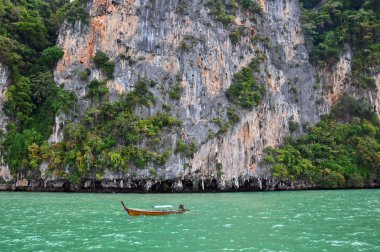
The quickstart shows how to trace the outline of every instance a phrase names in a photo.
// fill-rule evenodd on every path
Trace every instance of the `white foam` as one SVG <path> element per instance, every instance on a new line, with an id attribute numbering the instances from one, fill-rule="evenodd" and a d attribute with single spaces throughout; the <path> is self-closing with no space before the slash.
<path id="1" fill-rule="evenodd" d="M 332 242 L 331 240 L 331 245 L 334 246 L 340 247 L 345 245 L 346 244 L 348 243 L 345 241 L 333 240 Z"/>
<path id="2" fill-rule="evenodd" d="M 285 226 L 282 224 L 276 224 L 278 225 L 274 225 L 270 228 L 281 228 Z"/>
<path id="3" fill-rule="evenodd" d="M 359 247 L 363 246 L 367 246 L 368 244 L 369 243 L 358 241 L 356 241 L 350 244 L 353 246 L 359 246 Z"/>
<path id="4" fill-rule="evenodd" d="M 295 218 L 299 218 L 303 216 L 305 214 L 300 213 L 296 215 Z"/>

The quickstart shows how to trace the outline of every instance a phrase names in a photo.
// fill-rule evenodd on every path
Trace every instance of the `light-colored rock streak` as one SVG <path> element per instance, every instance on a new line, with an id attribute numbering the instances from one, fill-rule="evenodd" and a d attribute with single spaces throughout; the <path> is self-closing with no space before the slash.
<path id="1" fill-rule="evenodd" d="M 6 98 L 6 94 L 8 86 L 10 83 L 10 73 L 7 67 L 0 62 L 0 129 L 4 134 L 6 124 L 8 119 L 3 110 L 4 103 Z M 6 181 L 10 180 L 11 176 L 8 164 L 4 163 L 4 158 L 1 152 L 0 153 L 0 178 L 4 179 Z"/>
<path id="2" fill-rule="evenodd" d="M 0 129 L 4 130 L 7 119 L 3 111 L 4 101 L 5 103 L 7 89 L 10 82 L 10 76 L 9 78 L 10 73 L 7 67 L 0 62 Z"/>

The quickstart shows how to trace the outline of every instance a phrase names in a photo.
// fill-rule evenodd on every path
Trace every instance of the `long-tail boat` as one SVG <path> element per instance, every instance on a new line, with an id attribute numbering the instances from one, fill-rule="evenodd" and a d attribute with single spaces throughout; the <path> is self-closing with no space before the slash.
<path id="1" fill-rule="evenodd" d="M 172 206 L 165 205 L 163 206 L 157 206 L 154 208 L 161 208 L 161 210 L 147 210 L 137 209 L 127 208 L 124 204 L 122 200 L 121 203 L 130 216 L 148 215 L 149 216 L 167 215 L 172 214 L 180 214 L 190 211 L 186 209 L 185 209 L 183 205 L 182 204 L 179 206 L 179 210 L 162 210 L 163 208 L 172 207 Z"/>

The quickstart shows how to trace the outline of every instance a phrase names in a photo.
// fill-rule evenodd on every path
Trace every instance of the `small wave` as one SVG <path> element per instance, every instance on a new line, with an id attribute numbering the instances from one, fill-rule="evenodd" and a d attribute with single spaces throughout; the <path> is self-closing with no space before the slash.
<path id="1" fill-rule="evenodd" d="M 119 239 L 126 238 L 126 235 L 124 234 L 115 234 L 114 237 Z"/>
<path id="2" fill-rule="evenodd" d="M 251 251 L 255 251 L 258 249 L 253 247 L 249 247 L 247 248 L 243 248 L 239 249 L 239 251 L 243 251 L 247 250 Z"/>
<path id="3" fill-rule="evenodd" d="M 345 245 L 349 242 L 345 241 L 334 240 L 332 241 L 331 242 L 332 247 L 333 246 L 340 247 Z"/>
<path id="4" fill-rule="evenodd" d="M 25 238 L 27 239 L 25 240 L 32 241 L 41 241 L 42 239 L 37 236 L 29 236 Z"/>
<path id="5" fill-rule="evenodd" d="M 300 213 L 296 215 L 295 218 L 299 218 L 303 216 L 305 214 Z"/>
<path id="6" fill-rule="evenodd" d="M 102 235 L 102 237 L 112 237 L 116 234 L 104 234 L 106 235 Z"/>
<path id="7" fill-rule="evenodd" d="M 285 226 L 282 224 L 276 224 L 278 225 L 274 225 L 270 228 L 274 228 L 272 229 L 277 228 L 281 228 Z"/>
<path id="8" fill-rule="evenodd" d="M 232 224 L 227 224 L 223 225 L 223 227 L 230 228 L 232 227 Z"/>
<path id="9" fill-rule="evenodd" d="M 356 232 L 351 234 L 354 236 L 361 234 L 365 234 L 365 232 Z"/>
<path id="10" fill-rule="evenodd" d="M 47 240 L 46 245 L 53 247 L 63 247 L 62 243 L 64 242 L 56 242 L 48 241 Z"/>
<path id="11" fill-rule="evenodd" d="M 368 246 L 368 243 L 359 241 L 353 241 L 355 242 L 351 243 L 352 246 L 356 246 L 360 247 L 364 246 Z"/>
<path id="12" fill-rule="evenodd" d="M 100 245 L 95 245 L 97 246 L 92 246 L 88 247 L 89 250 L 100 249 L 103 247 Z"/>

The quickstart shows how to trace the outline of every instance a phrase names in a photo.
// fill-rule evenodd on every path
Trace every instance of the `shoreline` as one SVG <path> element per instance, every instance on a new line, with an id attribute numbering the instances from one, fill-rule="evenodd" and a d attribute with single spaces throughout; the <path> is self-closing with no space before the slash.
<path id="1" fill-rule="evenodd" d="M 255 187 L 248 187 L 244 186 L 237 188 L 210 188 L 208 187 L 195 189 L 186 187 L 181 189 L 176 189 L 164 187 L 158 187 L 147 189 L 143 187 L 128 188 L 112 187 L 101 187 L 97 186 L 93 187 L 82 187 L 70 185 L 68 187 L 64 182 L 62 186 L 53 187 L 37 186 L 30 185 L 26 186 L 17 186 L 14 184 L 1 183 L 0 186 L 0 192 L 45 192 L 80 193 L 126 193 L 149 194 L 158 194 L 165 193 L 163 194 L 180 193 L 219 193 L 250 192 L 261 192 L 284 191 L 304 191 L 327 190 L 344 190 L 367 189 L 380 189 L 380 184 L 375 184 L 358 187 L 349 186 L 335 187 L 323 187 L 314 185 L 306 186 L 291 185 L 278 187 L 277 185 L 273 186 Z"/>

